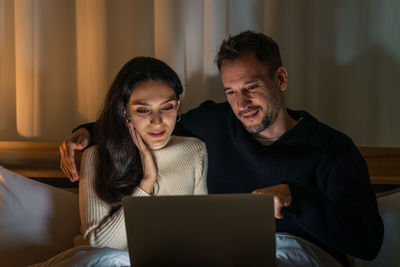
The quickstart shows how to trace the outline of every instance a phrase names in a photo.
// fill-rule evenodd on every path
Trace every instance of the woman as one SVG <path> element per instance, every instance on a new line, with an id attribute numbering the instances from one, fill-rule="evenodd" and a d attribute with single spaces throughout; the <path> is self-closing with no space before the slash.
<path id="1" fill-rule="evenodd" d="M 180 81 L 176 73 L 162 61 L 147 57 L 137 57 L 128 62 L 119 72 L 107 95 L 103 110 L 96 125 L 97 145 L 86 150 L 83 155 L 79 187 L 81 223 L 81 235 L 77 236 L 74 241 L 75 245 L 85 244 L 98 247 L 111 247 L 119 249 L 127 249 L 127 244 L 123 211 L 121 207 L 121 200 L 123 196 L 177 195 L 206 194 L 207 155 L 204 143 L 194 138 L 171 136 L 176 121 L 183 89 Z"/>
<path id="2" fill-rule="evenodd" d="M 81 234 L 75 237 L 74 242 L 77 247 L 66 251 L 39 265 L 44 266 L 63 264 L 87 264 L 105 259 L 119 260 L 123 266 L 129 261 L 128 254 L 120 250 L 128 250 L 124 217 L 121 201 L 124 196 L 142 196 L 206 194 L 207 155 L 204 143 L 195 138 L 171 136 L 176 121 L 183 90 L 181 83 L 176 73 L 162 61 L 148 57 L 136 57 L 123 66 L 107 94 L 104 106 L 96 125 L 96 133 L 97 145 L 86 149 L 82 157 L 79 187 L 79 200 L 81 223 Z M 105 249 L 93 249 L 97 247 Z"/>

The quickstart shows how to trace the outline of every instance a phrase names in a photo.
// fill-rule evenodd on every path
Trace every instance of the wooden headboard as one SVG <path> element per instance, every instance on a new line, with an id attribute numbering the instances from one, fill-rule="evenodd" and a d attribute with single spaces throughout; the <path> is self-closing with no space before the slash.
<path id="1" fill-rule="evenodd" d="M 48 184 L 60 187 L 78 187 L 77 183 L 71 183 L 61 170 L 59 166 L 60 162 L 60 157 L 59 148 L 60 142 L 50 142 L 28 141 L 0 141 L 0 165 L 12 171 L 24 176 L 47 183 Z M 77 166 L 79 166 L 81 153 L 78 153 L 78 162 Z"/>
<path id="2" fill-rule="evenodd" d="M 27 177 L 36 178 L 65 178 L 65 176 L 59 168 L 59 143 L 55 142 L 36 142 L 14 141 L 0 141 L 0 165 L 10 170 Z"/>
<path id="3" fill-rule="evenodd" d="M 400 147 L 359 147 L 359 150 L 366 160 L 368 167 L 369 173 L 371 177 L 371 182 L 374 184 L 391 184 L 400 185 Z"/>
<path id="4" fill-rule="evenodd" d="M 50 184 L 58 184 L 54 182 L 60 180 L 68 181 L 62 172 L 59 167 L 59 161 L 60 157 L 59 150 L 59 142 L 0 141 L 0 165 L 8 169 L 24 176 L 48 182 Z M 400 148 L 378 147 L 359 147 L 360 151 L 366 159 L 372 184 L 387 184 L 400 185 Z"/>

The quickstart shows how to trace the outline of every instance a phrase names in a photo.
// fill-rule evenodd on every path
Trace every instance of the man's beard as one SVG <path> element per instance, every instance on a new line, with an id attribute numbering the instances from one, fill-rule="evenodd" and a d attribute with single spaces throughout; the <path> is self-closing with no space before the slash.
<path id="1" fill-rule="evenodd" d="M 260 124 L 259 124 L 252 126 L 247 126 L 243 123 L 242 123 L 246 130 L 251 133 L 253 134 L 257 134 L 263 131 L 272 125 L 276 120 L 283 103 L 282 100 L 283 99 L 275 98 L 269 110 L 263 110 L 261 106 L 255 107 L 257 108 L 252 108 L 251 110 L 257 109 L 261 112 L 264 112 L 264 116 Z M 246 112 L 245 110 L 244 113 Z"/>
<path id="2" fill-rule="evenodd" d="M 278 112 L 270 111 L 271 112 L 266 111 L 265 113 L 264 111 L 264 116 L 260 124 L 255 125 L 251 126 L 247 126 L 243 124 L 247 131 L 253 134 L 256 134 L 261 132 L 268 128 L 271 124 L 275 122 L 276 118 L 277 118 Z M 261 107 L 260 110 L 262 113 Z"/>

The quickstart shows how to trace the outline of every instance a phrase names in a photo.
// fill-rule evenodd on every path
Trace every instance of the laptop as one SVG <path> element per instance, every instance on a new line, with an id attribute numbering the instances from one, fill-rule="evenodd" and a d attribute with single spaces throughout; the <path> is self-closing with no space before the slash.
<path id="1" fill-rule="evenodd" d="M 123 202 L 131 266 L 248 266 L 275 266 L 275 223 L 273 205 L 273 196 L 269 194 L 224 194 L 222 195 L 167 196 L 147 197 L 124 197 Z"/>

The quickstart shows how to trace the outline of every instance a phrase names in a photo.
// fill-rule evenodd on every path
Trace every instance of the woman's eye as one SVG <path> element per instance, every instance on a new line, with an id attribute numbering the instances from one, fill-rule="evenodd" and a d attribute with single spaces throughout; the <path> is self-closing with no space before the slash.
<path id="1" fill-rule="evenodd" d="M 173 109 L 173 105 L 169 105 L 164 107 L 163 106 L 162 111 L 168 111 Z"/>
<path id="2" fill-rule="evenodd" d="M 143 113 L 141 114 L 146 113 L 149 111 L 146 109 L 139 109 L 135 110 L 139 113 Z"/>

